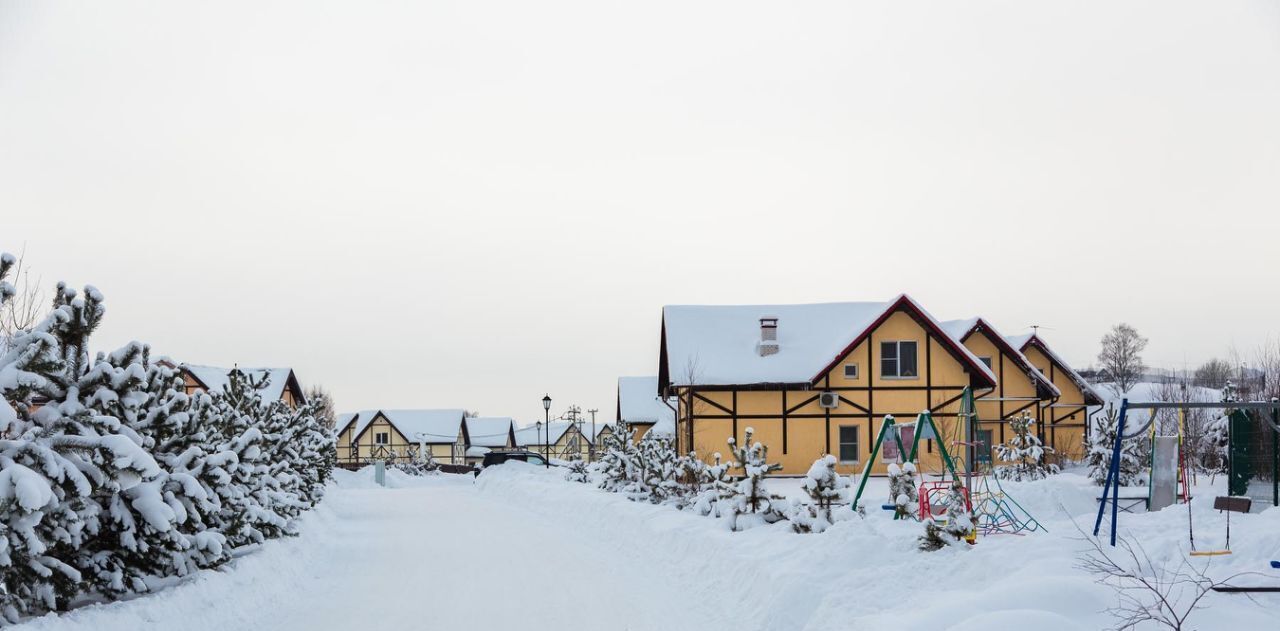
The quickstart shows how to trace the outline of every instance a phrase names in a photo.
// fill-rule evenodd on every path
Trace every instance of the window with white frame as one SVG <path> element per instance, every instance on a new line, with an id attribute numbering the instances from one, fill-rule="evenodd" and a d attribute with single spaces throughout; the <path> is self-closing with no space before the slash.
<path id="1" fill-rule="evenodd" d="M 843 370 L 844 378 L 848 380 L 857 380 L 859 377 L 859 367 L 857 363 L 849 363 L 844 365 Z"/>
<path id="2" fill-rule="evenodd" d="M 881 378 L 918 378 L 917 341 L 883 341 L 881 345 Z"/>
<path id="3" fill-rule="evenodd" d="M 389 432 L 375 432 L 375 444 L 382 445 L 389 444 Z"/>
<path id="4" fill-rule="evenodd" d="M 840 426 L 838 430 L 839 445 L 838 450 L 840 462 L 856 464 L 859 457 L 858 444 L 859 426 Z"/>

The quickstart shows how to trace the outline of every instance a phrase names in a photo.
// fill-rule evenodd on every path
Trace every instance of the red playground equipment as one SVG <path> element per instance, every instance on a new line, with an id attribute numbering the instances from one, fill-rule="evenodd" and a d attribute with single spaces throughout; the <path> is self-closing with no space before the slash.
<path id="1" fill-rule="evenodd" d="M 923 520 L 945 514 L 949 506 L 949 499 L 952 488 L 956 486 L 955 482 L 941 481 L 930 481 L 921 484 L 918 495 L 919 509 L 919 519 Z M 959 490 L 964 500 L 966 511 L 972 512 L 972 503 L 968 489 L 960 485 Z"/>

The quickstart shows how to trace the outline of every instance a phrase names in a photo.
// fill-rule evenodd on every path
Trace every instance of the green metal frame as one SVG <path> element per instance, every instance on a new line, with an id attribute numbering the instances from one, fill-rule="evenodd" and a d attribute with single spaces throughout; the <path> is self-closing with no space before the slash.
<path id="1" fill-rule="evenodd" d="M 891 434 L 898 447 L 899 455 L 908 453 L 901 441 L 900 432 L 891 430 L 897 425 L 893 416 L 886 415 L 863 470 L 851 506 L 852 510 L 857 511 L 859 507 L 861 497 L 863 493 L 872 468 L 887 434 Z M 918 415 L 913 426 L 915 430 L 911 449 L 904 462 L 916 462 L 922 426 L 927 423 L 937 443 L 944 465 L 955 481 L 960 479 L 955 470 L 953 462 L 945 446 L 945 442 L 934 421 L 930 412 L 926 410 Z"/>

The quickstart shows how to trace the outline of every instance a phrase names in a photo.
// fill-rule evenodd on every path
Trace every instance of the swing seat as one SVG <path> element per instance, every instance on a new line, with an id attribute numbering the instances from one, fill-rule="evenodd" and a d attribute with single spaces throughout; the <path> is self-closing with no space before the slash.
<path id="1" fill-rule="evenodd" d="M 1223 556 L 1232 554 L 1232 551 L 1228 550 L 1209 550 L 1205 551 L 1190 551 L 1189 556 Z"/>

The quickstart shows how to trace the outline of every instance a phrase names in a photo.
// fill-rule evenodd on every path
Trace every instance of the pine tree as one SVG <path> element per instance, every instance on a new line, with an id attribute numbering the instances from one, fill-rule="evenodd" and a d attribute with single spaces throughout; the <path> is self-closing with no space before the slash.
<path id="1" fill-rule="evenodd" d="M 833 524 L 832 513 L 833 504 L 848 499 L 850 480 L 836 472 L 836 458 L 829 454 L 815 461 L 807 473 L 802 487 L 809 499 L 808 502 L 794 501 L 788 517 L 795 531 L 805 533 L 811 532 L 822 533 Z"/>
<path id="2" fill-rule="evenodd" d="M 712 456 L 712 464 L 701 467 L 700 472 L 697 495 L 693 502 L 694 509 L 698 514 L 722 517 L 720 507 L 728 502 L 724 498 L 732 498 L 737 491 L 733 481 L 729 475 L 729 464 L 722 461 L 722 455 L 716 451 Z M 688 457 L 696 459 L 696 454 L 691 452 Z"/>
<path id="3" fill-rule="evenodd" d="M 571 456 L 564 475 L 566 480 L 571 482 L 584 483 L 588 482 L 588 464 L 575 454 Z"/>
<path id="4" fill-rule="evenodd" d="M 893 462 L 888 466 L 889 496 L 889 503 L 895 507 L 895 519 L 909 519 L 915 516 L 915 506 L 919 499 L 916 478 L 916 467 L 914 463 L 908 462 L 900 466 Z"/>
<path id="5" fill-rule="evenodd" d="M 639 470 L 637 460 L 637 450 L 632 440 L 634 432 L 626 422 L 619 422 L 612 433 L 603 440 L 604 452 L 600 461 L 592 465 L 594 474 L 599 480 L 600 488 L 612 492 L 623 492 L 631 487 L 639 478 Z"/>
<path id="6" fill-rule="evenodd" d="M 1111 461 L 1118 428 L 1118 411 L 1110 404 L 1089 436 L 1086 462 L 1090 471 L 1090 477 L 1095 484 L 1100 485 L 1105 483 Z M 1140 485 L 1145 484 L 1145 479 L 1141 474 L 1143 470 L 1139 440 L 1128 440 L 1121 443 L 1121 458 L 1119 470 L 1119 484 L 1123 486 Z"/>
<path id="7" fill-rule="evenodd" d="M 637 460 L 639 467 L 639 478 L 633 489 L 634 499 L 656 503 L 662 503 L 677 496 L 679 492 L 675 479 L 675 470 L 678 457 L 673 447 L 671 438 L 666 435 L 655 432 L 647 432 L 640 442 L 637 451 Z"/>
<path id="8" fill-rule="evenodd" d="M 730 530 L 744 530 L 761 524 L 772 523 L 784 519 L 782 497 L 769 492 L 764 484 L 767 473 L 781 469 L 781 465 L 767 462 L 767 447 L 758 442 L 752 442 L 754 430 L 748 426 L 745 431 L 745 446 L 739 448 L 734 437 L 730 437 L 727 441 L 735 459 L 732 466 L 740 471 L 741 477 L 730 493 L 721 498 L 727 501 L 727 506 L 722 504 L 720 514 L 729 519 Z"/>
<path id="9" fill-rule="evenodd" d="M 1001 479 L 1024 480 L 1037 480 L 1059 472 L 1058 465 L 1046 463 L 1045 455 L 1054 451 L 1051 447 L 1044 446 L 1034 431 L 1034 420 L 1025 412 L 1021 417 L 1012 419 L 1009 424 L 1013 434 L 1008 442 L 996 445 L 996 451 L 1000 460 L 1013 463 L 995 468 L 994 474 Z"/>
<path id="10" fill-rule="evenodd" d="M 1212 475 L 1227 474 L 1229 467 L 1229 454 L 1230 418 L 1229 414 L 1224 413 L 1209 423 L 1201 440 L 1203 462 L 1200 463 L 1204 470 Z M 1222 391 L 1221 400 L 1225 405 L 1238 401 L 1238 392 L 1234 383 L 1228 380 Z"/>

